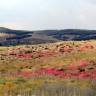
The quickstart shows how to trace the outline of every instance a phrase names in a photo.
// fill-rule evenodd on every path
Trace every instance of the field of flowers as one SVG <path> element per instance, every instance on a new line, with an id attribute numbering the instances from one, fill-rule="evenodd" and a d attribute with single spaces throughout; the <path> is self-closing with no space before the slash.
<path id="1" fill-rule="evenodd" d="M 96 77 L 96 41 L 66 41 L 62 42 L 61 42 L 49 44 L 29 45 L 16 46 L 6 47 L 0 47 L 0 96 L 50 96 L 96 96 L 96 91 L 95 93 L 96 87 L 96 81 L 95 83 Z"/>

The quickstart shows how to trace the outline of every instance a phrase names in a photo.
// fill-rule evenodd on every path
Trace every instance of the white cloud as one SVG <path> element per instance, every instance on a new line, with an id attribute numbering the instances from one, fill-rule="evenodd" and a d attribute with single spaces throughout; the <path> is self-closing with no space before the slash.
<path id="1" fill-rule="evenodd" d="M 11 27 L 19 29 L 19 28 L 26 29 L 31 29 L 29 30 L 38 29 L 52 29 L 69 28 L 83 28 L 96 29 L 96 12 L 95 14 L 96 6 L 96 0 L 0 0 L 0 25 L 2 25 L 11 26 Z M 12 26 L 13 23 L 16 26 L 14 27 Z"/>
<path id="2" fill-rule="evenodd" d="M 20 3 L 20 0 L 0 0 L 0 8 L 4 8 L 7 9 L 12 8 L 16 6 Z"/>

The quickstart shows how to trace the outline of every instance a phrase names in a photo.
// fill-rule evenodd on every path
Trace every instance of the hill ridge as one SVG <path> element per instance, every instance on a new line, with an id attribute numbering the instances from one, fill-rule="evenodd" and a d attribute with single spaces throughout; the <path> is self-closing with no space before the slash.
<path id="1" fill-rule="evenodd" d="M 80 29 L 69 29 L 53 30 L 42 30 L 34 31 L 20 30 L 16 30 L 3 27 L 0 27 L 0 34 L 1 32 L 0 41 L 0 45 L 5 46 L 15 45 L 26 44 L 38 44 L 47 43 L 51 43 L 61 41 L 76 41 L 87 40 L 96 39 L 96 30 L 92 30 Z"/>

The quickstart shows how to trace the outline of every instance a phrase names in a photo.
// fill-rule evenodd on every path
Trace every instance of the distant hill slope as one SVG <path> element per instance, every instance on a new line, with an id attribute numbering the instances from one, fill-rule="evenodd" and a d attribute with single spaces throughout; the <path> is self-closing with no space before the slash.
<path id="1" fill-rule="evenodd" d="M 73 29 L 66 29 L 64 30 L 48 30 L 40 31 L 36 32 L 39 34 L 43 34 L 44 36 L 44 34 L 48 36 L 53 36 L 51 37 L 61 40 L 65 41 L 64 40 L 66 41 L 71 40 L 69 41 L 74 40 L 78 40 L 76 41 L 81 40 L 85 40 L 96 39 L 96 30 L 87 30 Z"/>
<path id="2" fill-rule="evenodd" d="M 57 42 L 58 40 L 50 36 L 45 35 L 47 34 L 42 35 L 44 34 L 39 34 L 35 32 L 31 31 L 21 30 L 14 30 L 2 27 L 0 27 L 0 45 L 3 46 L 15 45 L 24 44 L 39 44 L 44 43 Z"/>
<path id="3" fill-rule="evenodd" d="M 73 40 L 76 41 L 85 40 L 96 39 L 96 30 L 85 30 L 73 29 L 57 30 L 48 30 L 34 31 L 18 30 L 14 30 L 2 27 L 0 27 L 0 45 L 3 46 L 1 45 L 5 46 L 5 45 L 7 46 L 12 45 L 27 44 L 37 44 L 46 43 L 50 43 L 60 41 L 69 41 Z"/>

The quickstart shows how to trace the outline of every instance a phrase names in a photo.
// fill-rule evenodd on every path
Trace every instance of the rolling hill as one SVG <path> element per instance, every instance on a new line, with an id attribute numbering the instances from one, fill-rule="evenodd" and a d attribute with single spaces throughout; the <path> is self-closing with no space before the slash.
<path id="1" fill-rule="evenodd" d="M 56 30 L 45 30 L 35 31 L 19 30 L 14 30 L 2 27 L 0 27 L 0 45 L 3 46 L 15 45 L 26 44 L 36 44 L 47 43 L 51 43 L 61 41 L 78 41 L 85 40 L 96 39 L 96 30 L 86 30 L 76 29 L 72 29 Z"/>

